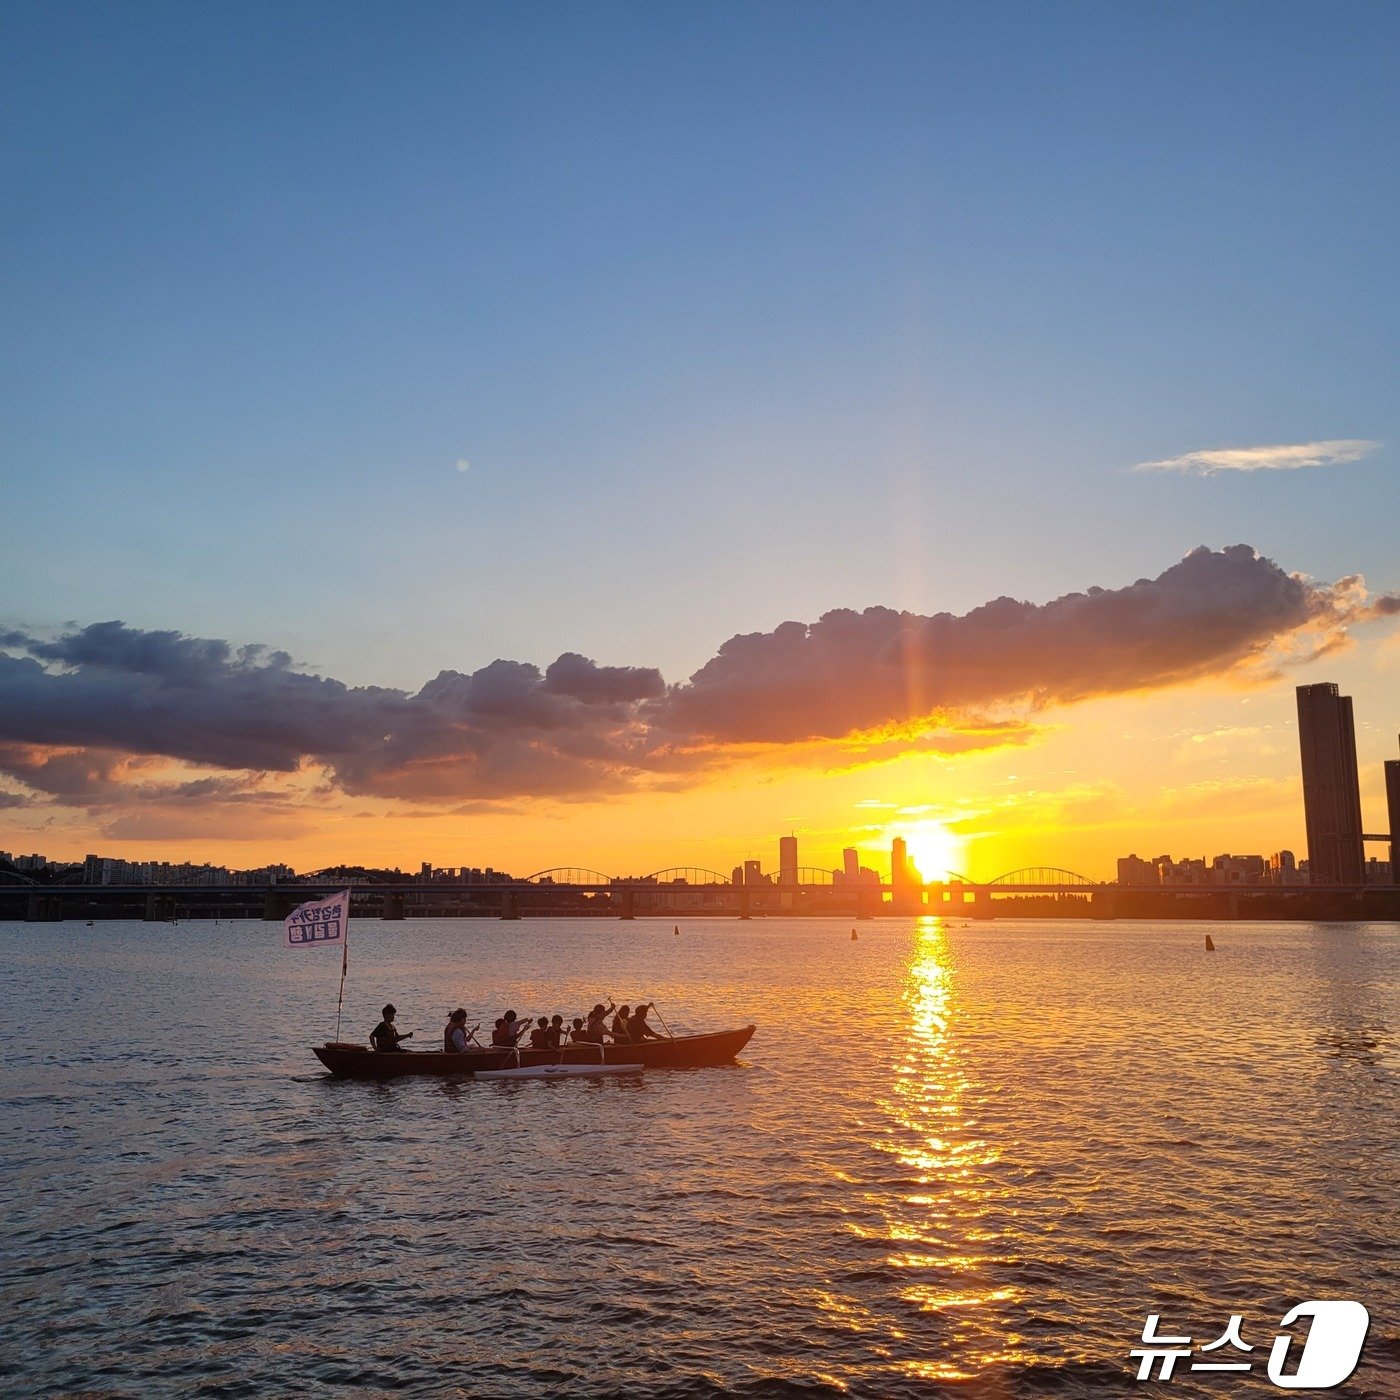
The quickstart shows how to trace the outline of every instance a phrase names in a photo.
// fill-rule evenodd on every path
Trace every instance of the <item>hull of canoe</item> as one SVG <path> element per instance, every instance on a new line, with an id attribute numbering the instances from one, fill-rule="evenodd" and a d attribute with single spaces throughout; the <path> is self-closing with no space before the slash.
<path id="1" fill-rule="evenodd" d="M 560 1064 L 600 1064 L 600 1055 L 596 1047 L 570 1046 L 560 1051 L 521 1050 L 517 1052 L 494 1050 L 471 1050 L 463 1054 L 416 1051 L 379 1053 L 354 1044 L 331 1043 L 312 1047 L 314 1054 L 334 1076 L 361 1079 L 386 1079 L 414 1075 L 453 1076 L 479 1071 Z M 602 1064 L 643 1064 L 647 1069 L 712 1067 L 731 1063 L 756 1032 L 753 1025 L 734 1030 L 645 1042 L 639 1045 L 607 1045 L 602 1048 Z"/>

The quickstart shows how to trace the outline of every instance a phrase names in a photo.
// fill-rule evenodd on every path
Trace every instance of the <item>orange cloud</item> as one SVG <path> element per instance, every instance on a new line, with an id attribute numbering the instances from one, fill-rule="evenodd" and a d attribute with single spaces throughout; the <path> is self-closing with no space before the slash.
<path id="1" fill-rule="evenodd" d="M 603 667 L 569 652 L 546 667 L 500 659 L 469 673 L 444 669 L 417 692 L 355 686 L 303 672 L 282 652 L 104 622 L 50 639 L 19 631 L 0 635 L 0 772 L 68 806 L 223 810 L 231 824 L 241 804 L 297 806 L 313 779 L 333 791 L 453 811 L 544 798 L 569 801 L 695 786 L 728 771 L 801 767 L 829 771 L 920 753 L 953 755 L 1028 743 L 1039 733 L 1032 717 L 1052 706 L 1172 686 L 1206 677 L 1256 678 L 1344 643 L 1350 626 L 1400 613 L 1400 597 L 1370 597 L 1359 575 L 1326 585 L 1286 571 L 1245 545 L 1196 549 L 1161 574 L 1117 589 L 1091 588 L 1040 604 L 1002 597 L 960 616 L 868 608 L 733 637 L 687 681 L 668 687 L 655 667 Z"/>

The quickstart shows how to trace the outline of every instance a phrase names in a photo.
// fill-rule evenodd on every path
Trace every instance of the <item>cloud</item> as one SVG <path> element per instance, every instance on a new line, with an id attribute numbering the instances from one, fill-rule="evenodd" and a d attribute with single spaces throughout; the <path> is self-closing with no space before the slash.
<path id="1" fill-rule="evenodd" d="M 603 665 L 568 651 L 545 667 L 501 658 L 472 671 L 442 670 L 417 691 L 352 685 L 300 669 L 285 652 L 104 622 L 48 637 L 17 629 L 0 637 L 0 772 L 60 803 L 103 811 L 145 808 L 144 829 L 192 829 L 195 810 L 217 811 L 238 827 L 249 809 L 289 811 L 339 793 L 471 811 L 532 799 L 578 800 L 692 786 L 727 768 L 757 776 L 784 766 L 853 767 L 916 752 L 943 756 L 1031 742 L 1040 731 L 1033 717 L 1052 706 L 1212 677 L 1255 675 L 1344 643 L 1350 626 L 1400 612 L 1400 597 L 1370 595 L 1359 575 L 1326 585 L 1286 571 L 1243 544 L 1220 550 L 1198 548 L 1156 577 L 1114 589 L 1092 588 L 1038 604 L 1001 597 L 963 615 L 846 609 L 730 639 L 686 681 L 668 686 L 656 667 Z"/>
<path id="2" fill-rule="evenodd" d="M 1356 461 L 1381 447 L 1379 442 L 1359 439 L 1338 439 L 1304 443 L 1193 451 L 1177 457 L 1139 463 L 1131 469 L 1135 472 L 1170 471 L 1189 475 L 1210 476 L 1225 472 L 1251 472 L 1263 470 L 1290 470 L 1340 465 Z"/>
<path id="3" fill-rule="evenodd" d="M 166 842 L 216 839 L 222 841 L 291 841 L 306 835 L 315 828 L 304 816 L 282 812 L 264 813 L 244 811 L 231 813 L 216 804 L 191 810 L 169 810 L 158 808 L 138 808 L 113 814 L 100 828 L 102 835 L 113 840 Z"/>
<path id="4" fill-rule="evenodd" d="M 1091 588 L 1041 605 L 1002 597 L 962 615 L 925 616 L 882 608 L 831 611 L 813 624 L 785 623 L 772 631 L 734 637 L 685 685 L 673 688 L 652 721 L 696 741 L 781 743 L 906 725 L 944 713 L 962 718 L 1004 705 L 1031 711 L 1099 696 L 1167 686 L 1266 662 L 1281 642 L 1315 649 L 1383 609 L 1354 576 L 1328 586 L 1285 571 L 1244 544 L 1218 550 L 1200 547 L 1157 577 L 1116 589 Z"/>

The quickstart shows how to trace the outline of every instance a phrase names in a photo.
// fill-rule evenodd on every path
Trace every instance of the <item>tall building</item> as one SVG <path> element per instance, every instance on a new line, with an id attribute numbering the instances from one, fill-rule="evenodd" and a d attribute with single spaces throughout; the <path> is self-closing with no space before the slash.
<path id="1" fill-rule="evenodd" d="M 920 903 L 922 896 L 916 880 L 916 875 L 907 852 L 907 842 L 901 837 L 895 837 L 892 842 L 891 853 L 891 906 L 894 911 L 906 913 L 913 911 Z"/>
<path id="2" fill-rule="evenodd" d="M 1341 697 L 1336 683 L 1321 683 L 1296 687 L 1310 883 L 1317 884 L 1361 884 L 1365 877 L 1358 771 L 1351 697 Z"/>
<path id="3" fill-rule="evenodd" d="M 1139 859 L 1135 854 L 1117 859 L 1117 881 L 1120 886 L 1155 886 L 1161 884 L 1161 875 L 1157 862 Z M 1169 862 L 1170 857 L 1162 857 L 1158 860 Z"/>
<path id="4" fill-rule="evenodd" d="M 796 885 L 798 881 L 798 850 L 795 836 L 780 837 L 780 883 L 784 885 Z"/>
<path id="5" fill-rule="evenodd" d="M 903 837 L 895 837 L 892 842 L 891 853 L 891 885 L 897 889 L 905 885 L 909 879 L 909 863 L 907 853 L 907 844 Z"/>
<path id="6" fill-rule="evenodd" d="M 860 879 L 860 869 L 858 851 L 854 848 L 844 848 L 843 853 L 843 872 L 846 882 L 852 884 L 858 883 Z"/>
<path id="7" fill-rule="evenodd" d="M 1387 760 L 1384 765 L 1389 823 L 1391 876 L 1393 884 L 1400 885 L 1400 760 Z"/>

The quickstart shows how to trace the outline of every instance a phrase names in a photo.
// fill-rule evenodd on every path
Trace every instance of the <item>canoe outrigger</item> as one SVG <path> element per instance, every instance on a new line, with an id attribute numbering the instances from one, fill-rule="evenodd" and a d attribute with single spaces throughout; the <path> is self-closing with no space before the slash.
<path id="1" fill-rule="evenodd" d="M 751 1025 L 734 1030 L 651 1040 L 636 1044 L 570 1044 L 558 1050 L 491 1048 L 462 1052 L 422 1051 L 377 1052 L 357 1044 L 335 1041 L 312 1047 L 313 1053 L 334 1076 L 359 1079 L 383 1079 L 414 1075 L 448 1076 L 490 1071 L 569 1066 L 613 1067 L 642 1065 L 645 1069 L 714 1067 L 731 1063 L 755 1033 L 756 1027 Z"/>

